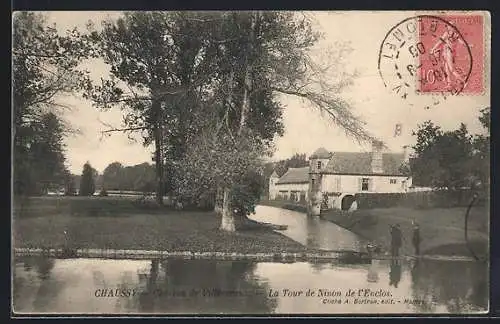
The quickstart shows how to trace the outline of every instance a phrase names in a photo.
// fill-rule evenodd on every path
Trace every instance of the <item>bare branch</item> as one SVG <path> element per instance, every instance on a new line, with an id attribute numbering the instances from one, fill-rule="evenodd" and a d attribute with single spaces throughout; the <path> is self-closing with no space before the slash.
<path id="1" fill-rule="evenodd" d="M 130 131 L 141 130 L 145 130 L 148 128 L 144 126 L 137 126 L 137 127 L 119 128 L 115 128 L 103 131 L 100 132 L 103 133 L 120 132 Z"/>
<path id="2" fill-rule="evenodd" d="M 272 87 L 272 90 L 284 94 L 299 97 L 307 100 L 312 103 L 314 107 L 327 114 L 331 121 L 338 125 L 343 129 L 344 129 L 347 135 L 353 138 L 360 143 L 365 142 L 371 142 L 378 139 L 374 136 L 365 130 L 364 125 L 365 123 L 358 117 L 352 114 L 346 102 L 338 98 L 333 98 L 313 92 L 303 92 L 294 90 Z"/>
<path id="3" fill-rule="evenodd" d="M 116 132 L 123 132 L 141 130 L 145 130 L 148 128 L 144 126 L 138 127 L 140 126 L 135 127 L 119 128 L 114 127 L 114 126 L 99 119 L 97 120 L 103 125 L 109 129 L 105 130 L 104 130 L 99 133 L 101 133 L 100 140 L 102 140 L 104 136 L 108 136 Z"/>

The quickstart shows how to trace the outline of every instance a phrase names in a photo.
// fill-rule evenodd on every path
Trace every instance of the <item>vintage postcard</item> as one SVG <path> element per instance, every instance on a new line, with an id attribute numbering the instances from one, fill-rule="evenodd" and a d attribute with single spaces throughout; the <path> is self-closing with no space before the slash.
<path id="1" fill-rule="evenodd" d="M 315 314 L 334 317 L 344 314 L 484 314 L 489 311 L 490 127 L 490 56 L 491 16 L 484 11 L 52 11 L 13 13 L 12 48 L 12 157 L 12 316 L 77 315 L 83 316 L 106 315 L 234 315 Z"/>

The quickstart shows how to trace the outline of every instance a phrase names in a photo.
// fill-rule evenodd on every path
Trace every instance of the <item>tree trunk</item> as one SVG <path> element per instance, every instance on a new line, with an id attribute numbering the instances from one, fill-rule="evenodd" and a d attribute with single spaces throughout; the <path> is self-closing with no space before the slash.
<path id="1" fill-rule="evenodd" d="M 161 103 L 157 100 L 153 100 L 152 105 L 153 105 L 152 109 L 155 116 L 154 124 L 155 122 L 153 133 L 155 145 L 155 155 L 156 177 L 157 184 L 156 193 L 156 201 L 158 205 L 163 206 L 163 164 L 161 150 L 162 152 L 162 140 L 161 121 L 159 117 L 160 115 Z"/>
<path id="2" fill-rule="evenodd" d="M 251 87 L 250 70 L 251 70 L 249 61 L 248 56 L 251 52 L 252 48 L 252 44 L 254 40 L 255 26 L 256 28 L 257 13 L 253 13 L 252 17 L 249 41 L 247 52 L 247 56 L 245 60 L 245 65 L 243 93 L 242 106 L 241 110 L 240 123 L 238 133 L 239 137 L 243 131 L 245 127 L 250 105 L 249 104 L 249 94 Z"/>
<path id="3" fill-rule="evenodd" d="M 250 64 L 248 56 L 252 49 L 252 43 L 254 40 L 255 27 L 256 27 L 257 14 L 255 12 L 251 18 L 251 26 L 247 51 L 247 57 L 245 58 L 243 96 L 241 110 L 240 121 L 238 131 L 238 138 L 242 135 L 246 125 L 247 116 L 249 112 L 249 92 L 251 87 L 250 70 Z M 236 223 L 237 221 L 232 209 L 231 194 L 231 188 L 225 188 L 224 192 L 222 208 L 222 212 L 221 229 L 227 231 L 233 232 L 236 231 Z M 232 100 L 232 76 L 230 82 L 230 89 L 231 93 L 229 99 L 230 103 Z M 241 222 L 241 218 L 237 220 Z"/>
<path id="4" fill-rule="evenodd" d="M 215 205 L 214 209 L 216 213 L 220 215 L 222 213 L 223 205 L 223 191 L 222 187 L 218 186 L 216 192 L 215 201 Z"/>
<path id="5" fill-rule="evenodd" d="M 228 187 L 224 189 L 223 197 L 222 214 L 221 225 L 220 229 L 226 231 L 231 232 L 235 232 L 236 230 L 235 218 L 232 210 L 231 201 L 231 191 Z"/>

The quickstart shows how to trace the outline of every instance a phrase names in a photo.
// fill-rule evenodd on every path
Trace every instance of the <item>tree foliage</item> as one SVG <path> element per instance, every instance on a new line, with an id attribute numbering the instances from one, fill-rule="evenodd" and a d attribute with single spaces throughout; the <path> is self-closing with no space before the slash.
<path id="1" fill-rule="evenodd" d="M 155 188 L 155 167 L 148 163 L 144 163 L 132 166 L 124 166 L 119 162 L 113 162 L 107 166 L 103 172 L 103 187 L 107 190 L 135 191 L 146 192 L 154 192 Z"/>
<path id="2" fill-rule="evenodd" d="M 14 158 L 14 189 L 16 194 L 36 194 L 47 190 L 48 186 L 58 186 L 64 183 L 65 174 L 63 144 L 63 136 L 71 130 L 58 114 L 57 108 L 66 108 L 57 100 L 60 95 L 73 93 L 79 89 L 86 78 L 86 71 L 78 71 L 78 63 L 91 53 L 89 46 L 76 30 L 69 31 L 63 36 L 58 34 L 55 26 L 48 26 L 44 14 L 32 12 L 18 12 L 13 15 L 12 72 Z"/>
<path id="3" fill-rule="evenodd" d="M 217 71 L 214 80 L 214 102 L 212 110 L 215 114 L 210 120 L 215 121 L 212 130 L 218 140 L 230 138 L 238 144 L 241 140 L 241 136 L 247 132 L 252 133 L 256 142 L 255 146 L 264 151 L 271 148 L 271 143 L 274 138 L 283 134 L 282 116 L 283 106 L 279 96 L 293 96 L 303 99 L 313 107 L 321 111 L 350 135 L 359 140 L 373 139 L 364 129 L 361 121 L 351 113 L 349 105 L 338 96 L 339 92 L 352 81 L 352 75 L 344 73 L 340 62 L 345 54 L 341 45 L 335 58 L 337 62 L 328 61 L 329 66 L 322 66 L 311 60 L 311 51 L 320 35 L 313 31 L 310 22 L 293 13 L 287 12 L 230 12 L 221 14 L 223 24 L 214 35 L 218 42 Z M 228 145 L 222 161 L 230 161 L 229 155 L 245 156 L 248 152 L 238 145 L 235 151 Z M 219 184 L 232 192 L 239 184 L 237 179 Z M 221 168 L 227 172 L 237 165 L 237 163 L 225 164 L 221 161 Z M 209 169 L 208 172 L 218 173 L 219 169 Z M 254 209 L 250 206 L 243 209 L 249 211 Z M 328 73 L 336 70 L 332 67 L 338 68 L 338 73 Z"/>
<path id="4" fill-rule="evenodd" d="M 180 193 L 196 192 L 215 183 L 227 193 L 251 172 L 249 165 L 259 164 L 254 162 L 271 148 L 273 137 L 283 135 L 281 96 L 294 96 L 302 99 L 325 114 L 328 118 L 358 140 L 371 140 L 372 136 L 364 129 L 362 121 L 352 114 L 349 104 L 337 95 L 351 83 L 354 75 L 346 72 L 341 63 L 347 54 L 345 46 L 339 43 L 325 64 L 319 64 L 312 58 L 311 51 L 320 37 L 305 14 L 287 12 L 268 11 L 264 12 L 142 12 L 126 13 L 118 20 L 105 22 L 101 32 L 93 31 L 89 38 L 97 46 L 99 54 L 111 68 L 111 74 L 98 85 L 88 83 L 87 96 L 100 108 L 120 107 L 124 112 L 124 128 L 115 128 L 107 131 L 142 131 L 145 146 L 154 142 L 157 183 L 157 193 L 163 193 L 163 183 L 167 182 L 170 188 Z M 245 140 L 249 133 L 254 138 Z M 192 161 L 202 163 L 195 166 Z"/>
<path id="5" fill-rule="evenodd" d="M 281 176 L 288 171 L 289 168 L 296 168 L 305 167 L 309 166 L 309 163 L 306 157 L 306 154 L 300 154 L 296 153 L 291 157 L 287 159 L 281 160 L 275 163 L 274 164 L 274 170 L 277 172 L 278 176 Z"/>
<path id="6" fill-rule="evenodd" d="M 88 162 L 84 164 L 80 183 L 79 195 L 82 196 L 92 196 L 95 192 L 96 188 L 95 183 L 95 179 L 97 175 L 97 172 Z"/>
<path id="7" fill-rule="evenodd" d="M 145 146 L 154 143 L 155 147 L 154 161 L 157 168 L 157 194 L 159 204 L 163 195 L 164 168 L 171 166 L 170 160 L 181 158 L 187 140 L 197 129 L 201 116 L 196 112 L 207 91 L 206 84 L 211 76 L 209 69 L 213 61 L 209 58 L 215 55 L 206 33 L 213 30 L 209 19 L 214 13 L 178 12 L 128 12 L 115 21 L 104 21 L 101 32 L 93 31 L 89 38 L 97 47 L 100 55 L 111 68 L 110 77 L 102 80 L 100 85 L 87 84 L 87 95 L 97 107 L 106 109 L 115 106 L 120 107 L 124 113 L 124 128 L 107 130 L 109 131 L 142 132 Z"/>
<path id="8" fill-rule="evenodd" d="M 73 175 L 67 170 L 66 169 L 65 176 L 65 195 L 69 196 L 73 196 L 77 195 L 77 188 L 74 175 Z"/>
<path id="9" fill-rule="evenodd" d="M 247 185 L 252 187 L 253 183 L 245 183 L 247 179 L 253 178 L 249 175 L 261 174 L 262 158 L 270 154 L 260 144 L 255 136 L 248 135 L 234 140 L 228 135 L 221 137 L 214 137 L 213 132 L 199 136 L 196 141 L 190 144 L 186 156 L 178 165 L 179 175 L 176 179 L 176 194 L 192 204 L 208 196 L 213 198 L 218 187 L 226 187 L 238 184 L 239 191 L 233 191 L 233 195 L 243 197 L 242 189 Z M 241 210 L 248 208 L 240 206 Z M 254 181 L 259 179 L 253 177 Z M 247 201 L 252 200 L 247 197 Z"/>
<path id="10" fill-rule="evenodd" d="M 24 145 L 15 148 L 15 163 L 14 167 L 15 173 L 15 192 L 18 194 L 28 194 L 33 195 L 46 193 L 50 189 L 58 189 L 64 185 L 66 180 L 66 172 L 63 139 L 63 126 L 55 114 L 51 113 L 45 113 L 37 123 L 33 123 L 30 128 L 25 130 L 25 135 L 23 139 Z"/>
<path id="11" fill-rule="evenodd" d="M 481 114 L 479 120 L 486 131 L 485 135 L 480 134 L 475 136 L 472 143 L 473 147 L 473 159 L 472 164 L 474 167 L 475 174 L 479 180 L 484 186 L 487 189 L 489 189 L 490 183 L 490 152 L 491 112 L 489 107 L 488 107 L 481 110 Z"/>
<path id="12" fill-rule="evenodd" d="M 13 48 L 12 52 L 13 68 L 13 98 L 16 127 L 21 128 L 25 125 L 40 118 L 46 111 L 62 106 L 56 99 L 59 94 L 70 94 L 80 89 L 87 76 L 86 71 L 81 71 L 78 67 L 79 63 L 92 53 L 90 46 L 75 29 L 62 36 L 57 33 L 56 25 L 48 26 L 45 18 L 42 14 L 33 12 L 18 12 L 13 17 Z"/>
<path id="13" fill-rule="evenodd" d="M 412 160 L 411 167 L 411 173 L 414 178 L 413 183 L 420 186 L 429 186 L 435 188 L 442 188 L 455 189 L 474 186 L 480 183 L 486 186 L 489 182 L 489 136 L 479 135 L 474 136 L 469 133 L 465 124 L 461 123 L 458 129 L 451 131 L 444 131 L 429 120 L 420 125 L 413 135 L 417 137 L 416 143 L 413 147 L 415 151 L 415 156 Z M 482 110 L 479 118 L 483 126 L 489 131 L 489 108 Z"/>

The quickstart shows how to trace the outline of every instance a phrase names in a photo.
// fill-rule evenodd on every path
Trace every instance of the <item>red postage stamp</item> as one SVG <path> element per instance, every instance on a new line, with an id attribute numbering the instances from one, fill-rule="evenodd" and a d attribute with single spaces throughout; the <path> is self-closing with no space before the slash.
<path id="1" fill-rule="evenodd" d="M 419 38 L 420 42 L 426 50 L 424 55 L 419 55 L 419 62 L 417 92 L 424 93 L 438 93 L 447 92 L 473 95 L 483 93 L 484 87 L 484 41 L 483 16 L 479 14 L 455 14 L 453 15 L 438 15 L 419 19 Z"/>

